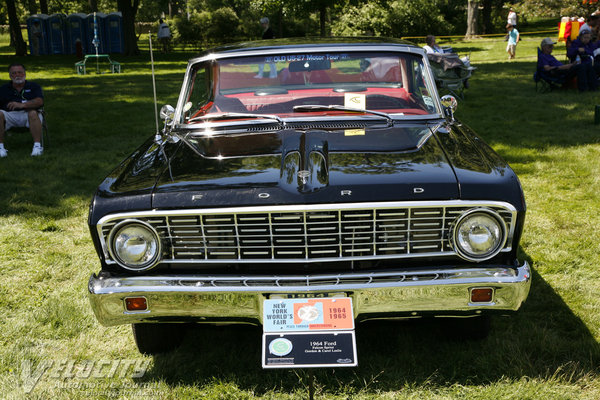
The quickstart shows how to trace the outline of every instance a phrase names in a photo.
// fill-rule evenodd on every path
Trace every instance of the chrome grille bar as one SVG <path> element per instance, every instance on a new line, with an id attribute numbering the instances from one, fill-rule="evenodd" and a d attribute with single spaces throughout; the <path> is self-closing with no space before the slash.
<path id="1" fill-rule="evenodd" d="M 501 215 L 509 228 L 507 244 L 503 251 L 509 251 L 516 223 L 516 210 L 510 204 L 501 202 L 448 201 L 444 202 L 401 202 L 286 206 L 156 211 L 109 215 L 100 220 L 97 227 L 108 262 L 112 262 L 106 247 L 111 230 L 119 222 L 126 219 L 141 219 L 154 226 L 162 239 L 165 250 L 163 262 L 179 263 L 194 262 L 222 263 L 241 262 L 328 262 L 344 260 L 364 260 L 453 255 L 453 251 L 448 239 L 452 224 L 462 213 L 473 208 L 484 207 L 493 209 Z"/>

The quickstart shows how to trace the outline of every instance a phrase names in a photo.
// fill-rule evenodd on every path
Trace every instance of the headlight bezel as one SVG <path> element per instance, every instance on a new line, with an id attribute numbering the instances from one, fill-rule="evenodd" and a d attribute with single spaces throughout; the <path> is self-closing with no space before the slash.
<path id="1" fill-rule="evenodd" d="M 476 262 L 480 262 L 488 260 L 494 257 L 504 249 L 508 238 L 508 228 L 504 219 L 494 210 L 487 208 L 479 207 L 468 210 L 462 214 L 455 220 L 450 233 L 450 240 L 452 247 L 458 256 L 468 261 Z M 460 242 L 458 237 L 461 225 L 471 218 L 480 214 L 482 214 L 490 218 L 496 222 L 501 232 L 501 238 L 489 251 L 482 255 L 478 255 L 470 252 L 461 247 Z"/>
<path id="2" fill-rule="evenodd" d="M 162 257 L 162 242 L 158 233 L 154 227 L 147 222 L 137 219 L 128 219 L 121 221 L 112 228 L 108 236 L 107 245 L 110 256 L 114 262 L 123 268 L 132 271 L 146 271 L 152 268 L 158 264 Z M 142 227 L 148 231 L 154 239 L 156 246 L 156 250 L 154 256 L 144 263 L 137 265 L 133 265 L 124 261 L 116 250 L 115 241 L 122 230 L 136 225 Z"/>

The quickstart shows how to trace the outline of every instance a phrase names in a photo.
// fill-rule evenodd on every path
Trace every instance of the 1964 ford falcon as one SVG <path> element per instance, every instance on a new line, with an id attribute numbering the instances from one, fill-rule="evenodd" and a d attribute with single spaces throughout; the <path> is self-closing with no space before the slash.
<path id="1" fill-rule="evenodd" d="M 473 323 L 476 335 L 486 334 L 486 317 L 493 312 L 517 311 L 530 292 L 530 267 L 516 257 L 526 209 L 520 182 L 510 167 L 470 129 L 453 118 L 456 101 L 449 96 L 439 99 L 425 52 L 406 41 L 340 39 L 265 41 L 224 47 L 207 52 L 189 62 L 176 108 L 164 106 L 165 130 L 142 145 L 101 183 L 90 206 L 89 225 L 102 269 L 89 280 L 89 298 L 97 318 L 103 325 L 132 324 L 139 351 L 151 354 L 173 348 L 182 322 L 261 324 L 263 301 L 274 298 L 350 296 L 356 321 L 374 318 L 457 317 Z"/>

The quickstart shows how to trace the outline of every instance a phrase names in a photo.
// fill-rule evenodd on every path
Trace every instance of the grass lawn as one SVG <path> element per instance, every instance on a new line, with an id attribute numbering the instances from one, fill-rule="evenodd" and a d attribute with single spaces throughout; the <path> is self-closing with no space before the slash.
<path id="1" fill-rule="evenodd" d="M 261 328 L 218 327 L 193 330 L 178 351 L 153 358 L 139 355 L 128 326 L 104 328 L 97 323 L 86 298 L 88 277 L 100 268 L 86 227 L 87 209 L 93 192 L 107 173 L 155 131 L 152 85 L 148 52 L 136 58 L 112 57 L 121 62 L 123 74 L 75 75 L 75 56 L 13 57 L 6 36 L 0 36 L 1 65 L 17 60 L 26 63 L 29 78 L 44 87 L 51 139 L 42 158 L 30 158 L 31 140 L 29 133 L 14 133 L 6 139 L 9 157 L 0 161 L 0 399 L 158 398 L 163 399 L 294 399 L 307 398 L 308 371 L 299 370 L 263 371 L 260 366 Z M 530 297 L 520 312 L 511 317 L 494 319 L 488 340 L 460 343 L 447 337 L 443 325 L 424 321 L 367 323 L 357 326 L 358 368 L 313 370 L 317 399 L 600 399 L 600 282 L 597 278 L 600 264 L 600 126 L 594 125 L 594 106 L 600 103 L 600 94 L 561 91 L 537 95 L 532 78 L 540 36 L 525 35 L 517 48 L 517 60 L 508 63 L 503 38 L 481 39 L 451 43 L 458 52 L 471 54 L 472 64 L 478 67 L 464 100 L 459 102 L 458 117 L 473 128 L 509 162 L 519 175 L 526 194 L 528 214 L 520 253 L 535 267 Z M 158 104 L 175 104 L 189 53 L 177 52 L 167 55 L 156 54 Z M 564 59 L 564 46 L 558 45 L 555 51 L 559 59 Z M 135 377 L 134 366 L 145 372 Z M 2 69 L 2 81 L 9 75 Z"/>

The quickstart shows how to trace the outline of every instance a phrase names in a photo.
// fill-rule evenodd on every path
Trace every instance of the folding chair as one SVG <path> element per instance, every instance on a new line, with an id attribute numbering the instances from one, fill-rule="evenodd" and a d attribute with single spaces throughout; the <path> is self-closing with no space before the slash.
<path id="1" fill-rule="evenodd" d="M 535 73 L 533 75 L 533 79 L 536 84 L 536 92 L 543 93 L 549 92 L 555 89 L 562 87 L 565 82 L 566 78 L 563 76 L 554 76 L 544 70 L 543 67 L 538 66 Z M 541 50 L 540 48 L 537 49 L 538 61 L 541 54 Z"/>
<path id="2" fill-rule="evenodd" d="M 536 85 L 536 92 L 541 93 L 546 93 L 551 91 L 555 89 L 560 89 L 565 82 L 565 77 L 560 77 L 552 76 L 544 71 L 542 68 L 538 68 L 533 75 L 533 79 Z"/>
<path id="3" fill-rule="evenodd" d="M 42 119 L 42 130 L 41 143 L 42 147 L 46 148 L 49 144 L 49 132 L 47 120 L 47 114 L 43 107 L 37 110 L 40 115 L 41 113 Z M 19 127 L 12 127 L 7 133 L 14 130 L 21 131 L 25 131 L 29 132 L 29 128 Z"/>
<path id="4" fill-rule="evenodd" d="M 49 144 L 50 143 L 49 138 L 49 133 L 47 119 L 47 114 L 44 108 L 43 107 L 39 109 L 38 108 L 38 113 L 42 115 L 42 139 L 41 137 L 42 142 L 41 143 L 42 147 L 46 148 Z"/>

